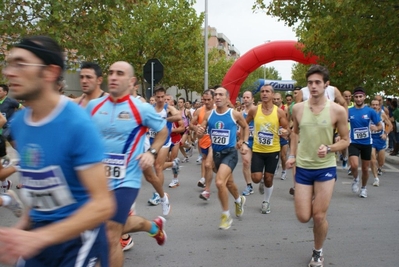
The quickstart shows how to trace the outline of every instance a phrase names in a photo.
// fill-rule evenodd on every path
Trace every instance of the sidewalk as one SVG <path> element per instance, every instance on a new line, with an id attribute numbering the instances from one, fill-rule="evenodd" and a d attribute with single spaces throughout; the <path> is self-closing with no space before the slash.
<path id="1" fill-rule="evenodd" d="M 386 152 L 385 153 L 385 158 L 386 156 L 385 160 L 387 163 L 395 165 L 399 165 L 399 156 L 392 156 L 388 154 L 390 153 Z"/>

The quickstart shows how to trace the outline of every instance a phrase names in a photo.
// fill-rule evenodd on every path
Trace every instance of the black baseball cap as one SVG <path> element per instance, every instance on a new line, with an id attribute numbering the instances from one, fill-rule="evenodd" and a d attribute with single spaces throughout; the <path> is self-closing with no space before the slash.
<path id="1" fill-rule="evenodd" d="M 353 91 L 353 95 L 359 94 L 363 94 L 366 95 L 366 92 L 364 88 L 362 87 L 356 87 Z"/>

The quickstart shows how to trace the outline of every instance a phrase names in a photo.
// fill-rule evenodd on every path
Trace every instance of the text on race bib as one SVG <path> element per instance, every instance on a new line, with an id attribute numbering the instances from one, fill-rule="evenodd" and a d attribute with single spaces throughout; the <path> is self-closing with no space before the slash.
<path id="1" fill-rule="evenodd" d="M 362 127 L 358 128 L 354 128 L 353 131 L 354 139 L 356 140 L 360 139 L 364 139 L 369 138 L 369 128 L 367 127 Z"/>
<path id="2" fill-rule="evenodd" d="M 273 145 L 273 133 L 263 132 L 258 132 L 258 140 L 259 144 L 263 145 L 267 145 L 268 146 Z"/>
<path id="3" fill-rule="evenodd" d="M 229 144 L 230 132 L 230 130 L 222 129 L 212 129 L 211 132 L 211 136 L 212 144 L 219 145 L 225 145 Z"/>
<path id="4" fill-rule="evenodd" d="M 126 174 L 127 159 L 125 154 L 117 154 L 107 153 L 106 155 L 106 159 L 103 160 L 103 161 L 105 165 L 105 169 L 107 178 L 112 179 L 121 179 L 125 178 Z"/>
<path id="5" fill-rule="evenodd" d="M 151 138 L 155 138 L 156 132 L 151 129 L 148 131 L 148 136 Z"/>
<path id="6" fill-rule="evenodd" d="M 76 202 L 66 182 L 60 166 L 51 166 L 38 170 L 31 170 L 21 169 L 19 170 L 22 187 L 21 190 L 21 197 L 26 205 L 33 209 L 40 211 L 52 211 L 67 206 Z"/>
<path id="7" fill-rule="evenodd" d="M 254 135 L 254 126 L 249 126 L 249 137 L 253 137 Z"/>

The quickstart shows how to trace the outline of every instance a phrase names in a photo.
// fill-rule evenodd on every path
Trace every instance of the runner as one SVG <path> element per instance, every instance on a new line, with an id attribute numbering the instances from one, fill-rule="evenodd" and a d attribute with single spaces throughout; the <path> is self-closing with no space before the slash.
<path id="1" fill-rule="evenodd" d="M 212 183 L 213 175 L 213 155 L 210 136 L 207 130 L 202 137 L 198 141 L 199 151 L 202 156 L 201 165 L 201 178 L 197 184 L 199 187 L 204 188 L 204 190 L 199 197 L 204 200 L 209 200 L 210 196 L 210 188 Z M 214 92 L 209 89 L 203 92 L 202 97 L 204 101 L 204 105 L 200 108 L 195 111 L 193 115 L 193 118 L 190 123 L 190 128 L 195 132 L 197 132 L 199 127 L 203 122 L 206 114 L 214 109 Z"/>
<path id="2" fill-rule="evenodd" d="M 79 107 L 60 94 L 55 88 L 64 68 L 64 60 L 63 51 L 55 41 L 46 36 L 32 36 L 21 40 L 10 52 L 3 72 L 9 82 L 12 94 L 18 99 L 24 100 L 28 108 L 16 113 L 11 123 L 11 133 L 17 143 L 17 150 L 21 158 L 19 171 L 22 184 L 21 195 L 28 208 L 14 228 L 1 228 L 0 233 L 0 260 L 7 264 L 14 264 L 18 260 L 17 266 L 92 266 L 98 263 L 102 266 L 109 266 L 108 257 L 108 244 L 103 223 L 114 213 L 114 200 L 108 189 L 103 165 L 104 147 L 100 135 L 87 114 Z"/>
<path id="3" fill-rule="evenodd" d="M 313 219 L 313 225 L 314 245 L 309 267 L 323 267 L 324 258 L 323 253 L 323 246 L 328 230 L 328 224 L 326 216 L 332 195 L 336 177 L 336 162 L 334 152 L 343 150 L 348 144 L 348 139 L 347 114 L 345 109 L 325 97 L 325 92 L 329 79 L 329 74 L 327 69 L 318 65 L 313 65 L 306 74 L 309 90 L 312 97 L 306 101 L 295 105 L 293 109 L 293 130 L 291 136 L 291 150 L 287 162 L 287 167 L 292 168 L 296 162 L 295 189 L 295 209 L 298 220 L 303 223 L 307 223 L 311 219 Z M 333 144 L 333 132 L 336 127 L 339 133 L 342 137 L 339 141 Z"/>
<path id="4" fill-rule="evenodd" d="M 228 191 L 232 194 L 235 200 L 235 212 L 237 217 L 241 217 L 244 213 L 245 196 L 240 196 L 233 178 L 233 172 L 238 160 L 236 145 L 242 154 L 246 154 L 249 150 L 248 145 L 249 128 L 244 119 L 242 114 L 228 107 L 229 97 L 229 93 L 224 87 L 220 87 L 215 90 L 215 99 L 216 109 L 207 112 L 202 123 L 198 128 L 197 134 L 199 138 L 203 137 L 205 133 L 206 128 L 210 134 L 212 143 L 213 157 L 216 173 L 216 185 L 218 189 L 218 194 L 222 209 L 221 223 L 218 228 L 226 230 L 230 228 L 233 220 L 230 215 L 228 201 Z M 236 133 L 237 123 L 242 127 L 241 139 L 236 143 Z"/>
<path id="5" fill-rule="evenodd" d="M 247 196 L 254 193 L 253 186 L 252 187 L 251 168 L 250 170 L 251 164 L 252 153 L 253 141 L 253 137 L 254 123 L 253 121 L 249 123 L 249 136 L 248 141 L 249 145 L 249 149 L 247 153 L 242 155 L 243 170 L 243 174 L 246 184 L 246 189 L 241 193 L 245 196 Z M 244 105 L 244 108 L 242 113 L 244 118 L 246 118 L 248 114 L 249 110 L 250 110 L 254 107 L 253 102 L 254 101 L 252 93 L 253 92 L 247 91 L 243 93 L 243 97 L 242 97 Z"/>
<path id="6" fill-rule="evenodd" d="M 369 176 L 368 172 L 371 158 L 372 145 L 371 132 L 374 131 L 379 131 L 383 130 L 381 119 L 373 109 L 365 105 L 364 102 L 366 98 L 366 92 L 361 86 L 354 89 L 353 95 L 355 106 L 349 109 L 350 135 L 349 158 L 352 174 L 354 179 L 352 183 L 352 192 L 358 194 L 362 198 L 367 198 L 367 190 L 366 188 Z M 359 194 L 359 176 L 358 172 L 359 154 L 361 158 L 362 180 L 362 185 Z M 373 125 L 370 125 L 372 121 Z"/>
<path id="7" fill-rule="evenodd" d="M 164 120 L 155 113 L 153 108 L 130 95 L 130 89 L 135 80 L 133 67 L 128 62 L 120 61 L 112 64 L 108 72 L 108 86 L 110 95 L 89 102 L 87 109 L 103 137 L 106 149 L 106 172 L 110 189 L 114 192 L 117 205 L 116 213 L 107 223 L 107 229 L 110 248 L 110 258 L 111 266 L 123 266 L 123 254 L 121 249 L 120 240 L 122 234 L 127 232 L 138 231 L 138 225 L 141 226 L 141 231 L 145 231 L 155 238 L 160 246 L 166 241 L 166 235 L 163 229 L 165 222 L 164 217 L 159 217 L 152 222 L 137 216 L 127 216 L 138 194 L 141 184 L 142 169 L 146 169 L 153 166 L 156 156 L 167 136 L 167 131 Z M 143 147 L 147 127 L 151 127 L 154 132 L 154 138 L 149 150 L 143 153 Z"/>
<path id="8" fill-rule="evenodd" d="M 286 172 L 286 168 L 285 164 L 287 159 L 288 147 L 289 142 L 286 138 L 280 137 L 280 154 L 279 154 L 281 161 L 282 171 L 281 176 L 281 180 L 285 180 L 286 178 L 287 173 Z M 275 93 L 273 97 L 273 103 L 279 108 L 283 110 L 288 120 L 288 115 L 287 108 L 282 102 L 282 98 L 280 93 Z"/>
<path id="9" fill-rule="evenodd" d="M 271 212 L 270 203 L 270 199 L 274 188 L 273 185 L 273 179 L 279 159 L 280 147 L 280 136 L 286 138 L 288 137 L 288 123 L 285 111 L 273 104 L 274 88 L 269 84 L 261 86 L 260 95 L 262 101 L 261 105 L 255 106 L 249 111 L 245 121 L 248 123 L 254 121 L 254 141 L 252 150 L 251 173 L 252 180 L 255 184 L 259 183 L 259 192 L 265 195 L 261 205 L 261 214 L 267 214 Z"/>
<path id="10" fill-rule="evenodd" d="M 382 175 L 382 168 L 385 162 L 385 155 L 386 143 L 387 137 L 390 131 L 392 131 L 392 124 L 389 119 L 385 112 L 381 108 L 380 103 L 378 99 L 371 100 L 371 106 L 377 113 L 381 118 L 383 126 L 383 130 L 377 131 L 372 131 L 371 133 L 372 139 L 372 143 L 371 170 L 373 174 L 374 178 L 373 186 L 379 187 L 380 183 L 380 179 L 381 178 L 377 177 Z M 387 125 L 387 127 L 384 126 Z"/>

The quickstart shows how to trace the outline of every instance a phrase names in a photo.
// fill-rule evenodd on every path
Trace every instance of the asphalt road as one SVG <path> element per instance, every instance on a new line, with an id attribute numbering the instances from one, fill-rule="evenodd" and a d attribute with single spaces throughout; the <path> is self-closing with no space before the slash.
<path id="1" fill-rule="evenodd" d="M 125 252 L 125 266 L 158 266 L 162 267 L 193 266 L 268 266 L 272 267 L 307 266 L 311 255 L 313 243 L 312 221 L 305 224 L 298 222 L 294 213 L 293 198 L 287 191 L 293 185 L 291 171 L 285 180 L 280 180 L 280 170 L 274 180 L 274 190 L 271 200 L 271 213 L 266 215 L 259 212 L 263 198 L 256 189 L 254 194 L 247 197 L 244 216 L 240 219 L 234 218 L 232 227 L 228 230 L 218 230 L 220 219 L 221 209 L 217 196 L 216 188 L 213 184 L 210 201 L 200 200 L 199 195 L 202 190 L 196 186 L 200 175 L 200 167 L 195 163 L 197 152 L 188 163 L 182 164 L 179 187 L 174 189 L 166 188 L 172 177 L 172 171 L 165 171 L 165 187 L 170 196 L 172 210 L 167 219 L 166 230 L 168 238 L 166 244 L 161 247 L 146 233 L 133 233 L 135 245 L 130 251 Z M 372 179 L 370 179 L 368 189 L 368 198 L 362 199 L 351 192 L 351 180 L 346 171 L 339 169 L 338 177 L 328 215 L 329 232 L 324 245 L 325 266 L 365 267 L 386 266 L 399 266 L 399 176 L 399 165 L 387 163 L 384 169 L 384 173 L 380 178 L 380 187 L 371 187 Z M 144 181 L 136 206 L 138 215 L 151 219 L 162 214 L 161 206 L 148 206 L 147 201 L 153 190 L 150 184 Z M 1 208 L 0 225 L 9 227 L 16 221 L 11 212 Z M 236 183 L 241 191 L 246 187 L 242 174 L 242 164 L 239 162 L 234 173 Z M 234 204 L 231 196 L 230 201 L 230 210 L 234 215 Z M 14 175 L 12 179 L 16 185 L 17 179 Z"/>

